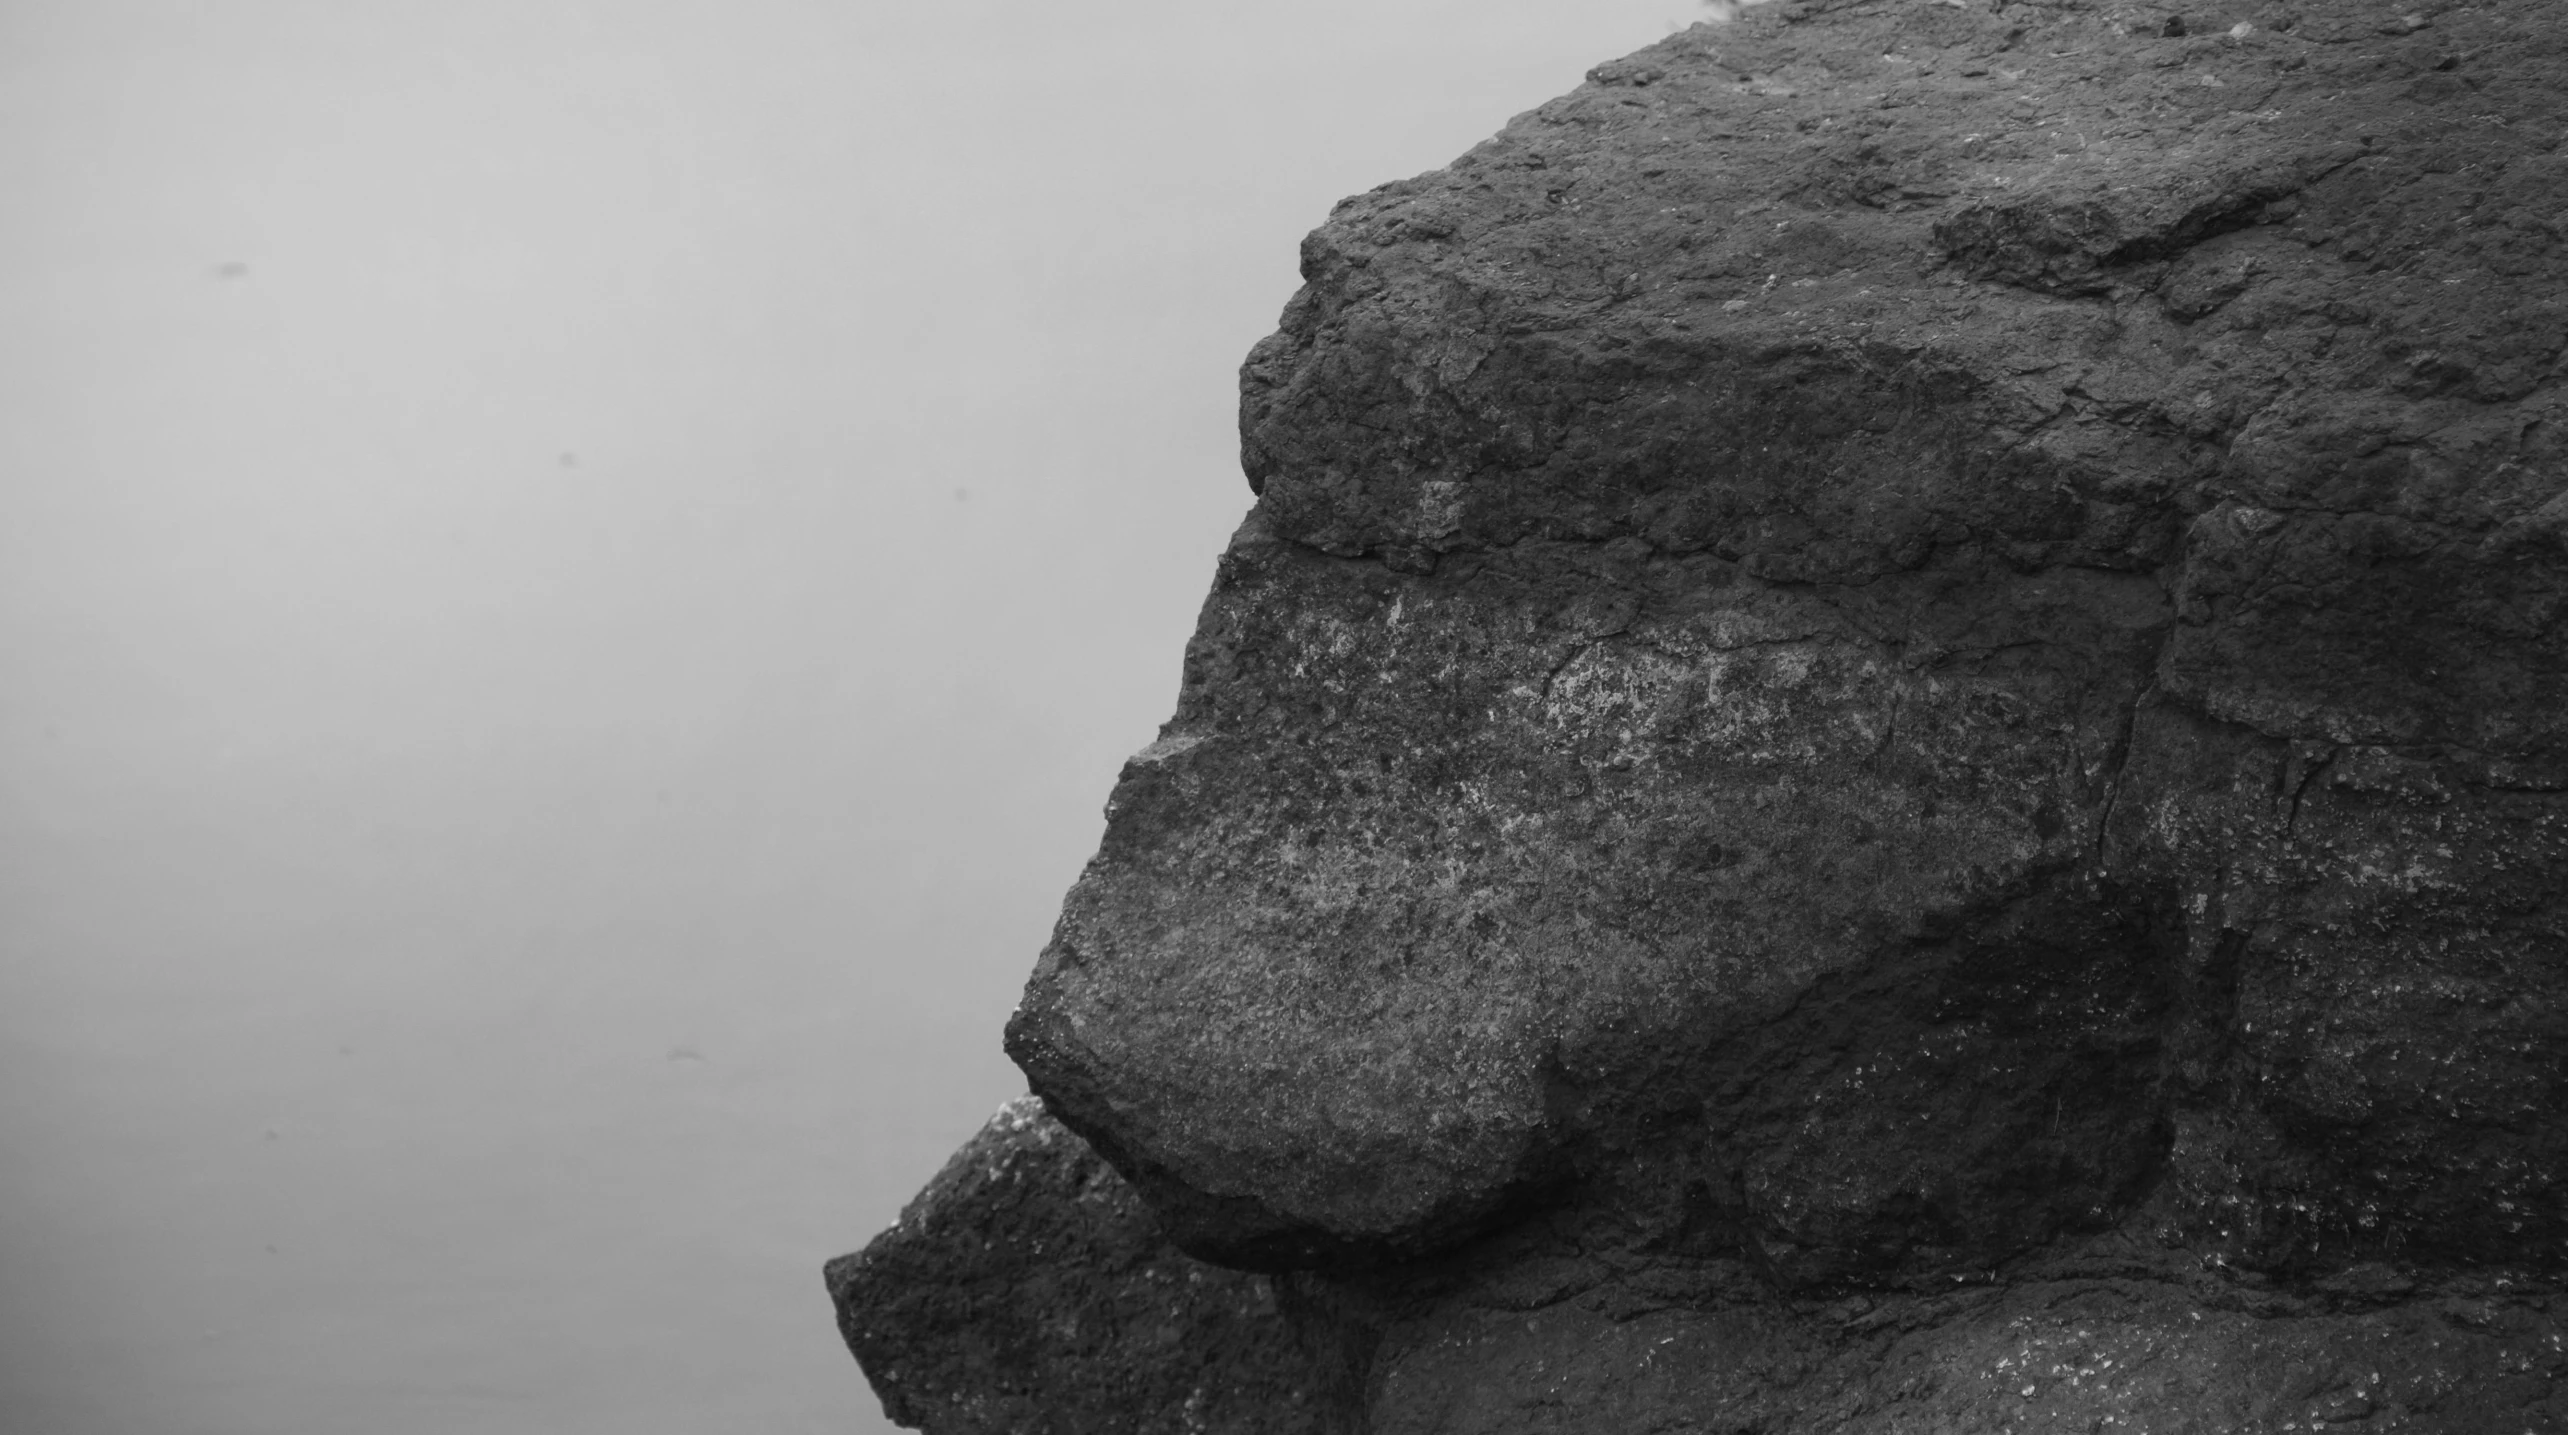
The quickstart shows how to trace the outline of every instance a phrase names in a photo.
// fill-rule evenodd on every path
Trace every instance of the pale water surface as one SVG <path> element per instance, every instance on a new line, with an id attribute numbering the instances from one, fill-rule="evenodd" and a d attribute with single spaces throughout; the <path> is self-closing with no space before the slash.
<path id="1" fill-rule="evenodd" d="M 0 1079 L 0 1430 L 10 1435 L 631 1435 L 884 1429 L 829 1323 L 818 1263 L 865 1240 L 1018 1083 L 997 1032 L 1094 835 L 1115 767 L 1163 719 L 1210 562 L 1248 500 L 1236 469 L 1234 367 L 1293 289 L 1295 242 L 1340 195 L 1432 166 L 1688 13 L 1684 0 L 1331 0 L 1254 8 L 1164 0 L 837 0 L 13 0 L 0 13 Z"/>

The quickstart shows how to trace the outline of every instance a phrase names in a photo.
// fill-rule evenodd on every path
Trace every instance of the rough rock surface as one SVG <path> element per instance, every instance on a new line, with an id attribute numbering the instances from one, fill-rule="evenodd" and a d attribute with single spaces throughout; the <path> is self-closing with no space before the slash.
<path id="1" fill-rule="evenodd" d="M 2427 1285 L 2376 1262 L 2290 1292 L 2232 1270 L 2181 1269 L 2110 1241 L 2021 1266 L 2007 1279 L 1826 1292 L 1781 1292 L 1744 1266 L 1551 1217 L 1386 1279 L 1259 1275 L 1204 1265 L 1168 1247 L 1132 1188 L 1029 1098 L 1002 1111 L 881 1237 L 827 1268 L 842 1331 L 894 1420 L 939 1435 L 1454 1435 L 1692 1430 L 1792 1435 L 2007 1431 L 2274 1432 L 2289 1430 L 2487 1432 L 2568 1430 L 2568 1300 L 2518 1277 L 2471 1275 Z"/>
<path id="2" fill-rule="evenodd" d="M 2526 3 L 1790 0 L 1617 61 L 1442 171 L 1349 200 L 1303 246 L 1304 288 L 1243 370 L 1243 462 L 1261 500 L 1221 563 L 1171 724 L 1131 765 L 1007 1040 L 1049 1107 L 1127 1175 L 1187 1251 L 1296 1278 L 1366 1356 L 1372 1429 L 1992 1429 L 2281 1429 L 2313 1419 L 2424 1429 L 2560 1428 L 2549 1382 L 2568 1371 L 2553 1288 L 2568 1269 L 2568 247 L 2568 8 Z"/>
<path id="3" fill-rule="evenodd" d="M 1209 1266 L 1173 1250 L 1130 1187 L 1029 1096 L 1001 1110 L 884 1232 L 861 1252 L 830 1262 L 824 1275 L 845 1337 L 894 1421 L 952 1435 L 1182 1435 L 1209 1430 L 1252 1435 L 1316 1435 L 1341 1428 L 1350 1400 L 1347 1355 L 1329 1326 L 1299 1326 L 1286 1314 L 1270 1277 Z"/>

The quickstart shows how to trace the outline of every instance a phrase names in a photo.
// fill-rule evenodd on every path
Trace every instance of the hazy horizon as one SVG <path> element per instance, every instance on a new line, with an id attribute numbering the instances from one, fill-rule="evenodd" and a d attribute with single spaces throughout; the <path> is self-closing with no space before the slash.
<path id="1" fill-rule="evenodd" d="M 1235 369 L 1295 288 L 1296 244 L 1340 196 L 1441 165 L 1517 114 L 1701 12 L 1683 0 L 1312 5 L 1223 12 L 1153 0 L 1088 7 L 548 0 L 365 4 L 24 1 L 0 10 L 0 169 L 16 195 L 1 241 L 0 468 L 0 1412 L 11 1435 L 276 1435 L 889 1429 L 831 1327 L 819 1265 L 867 1240 L 1020 1082 L 997 1033 L 1097 832 L 1115 770 L 1164 720 L 1212 560 L 1250 499 L 1236 467 Z"/>

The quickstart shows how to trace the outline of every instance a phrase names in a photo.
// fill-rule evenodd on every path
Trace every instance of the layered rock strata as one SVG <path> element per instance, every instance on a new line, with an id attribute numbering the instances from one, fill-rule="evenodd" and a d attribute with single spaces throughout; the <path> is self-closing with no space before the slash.
<path id="1" fill-rule="evenodd" d="M 1617 61 L 1444 170 L 1348 201 L 1303 245 L 1304 288 L 1243 370 L 1243 463 L 1260 500 L 1221 563 L 1171 724 L 1131 765 L 1007 1039 L 1050 1111 L 1122 1173 L 1174 1246 L 1225 1266 L 1293 1274 L 1293 1338 L 1331 1352 L 1333 1419 L 1372 1430 L 2089 1428 L 2284 1428 L 2310 1419 L 2462 1431 L 2556 1422 L 2568 1178 L 2568 384 L 2568 13 L 2533 4 L 2107 4 L 1790 0 Z"/>

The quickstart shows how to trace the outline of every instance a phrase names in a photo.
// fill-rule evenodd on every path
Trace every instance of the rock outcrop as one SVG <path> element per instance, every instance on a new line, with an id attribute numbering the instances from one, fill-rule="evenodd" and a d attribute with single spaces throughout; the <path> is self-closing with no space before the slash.
<path id="1" fill-rule="evenodd" d="M 1221 563 L 1171 724 L 1131 765 L 1007 1039 L 1048 1109 L 1109 1161 L 1175 1249 L 1281 1282 L 1285 1345 L 1318 1363 L 1309 1418 L 1370 1430 L 1999 1429 L 2568 1428 L 2560 1280 L 2568 1264 L 2568 154 L 2568 11 L 2536 4 L 1790 0 L 1615 62 L 1444 170 L 1348 201 L 1303 245 L 1304 288 L 1243 370 L 1243 462 L 1260 501 Z M 958 1257 L 840 1297 L 866 1326 L 979 1268 Z M 994 1203 L 942 1182 L 921 1201 L 959 1228 L 1088 1218 Z M 966 1353 L 997 1337 L 943 1306 L 900 1339 Z"/>

